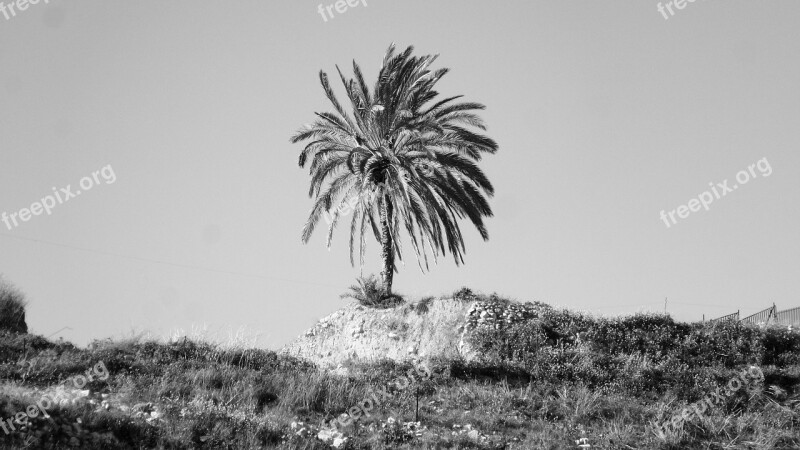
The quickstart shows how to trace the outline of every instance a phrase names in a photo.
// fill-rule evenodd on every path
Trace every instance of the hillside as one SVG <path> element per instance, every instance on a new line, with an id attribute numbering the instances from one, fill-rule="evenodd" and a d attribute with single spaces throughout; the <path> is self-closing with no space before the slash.
<path id="1" fill-rule="evenodd" d="M 485 327 L 505 326 L 538 316 L 539 308 L 530 303 L 526 305 L 516 305 L 510 302 L 486 301 L 471 293 L 459 298 L 450 296 L 432 300 L 412 302 L 395 308 L 374 309 L 353 303 L 321 319 L 302 335 L 282 349 L 281 353 L 310 361 L 323 367 L 338 367 L 355 361 L 372 362 L 388 359 L 398 362 L 421 360 L 442 359 L 446 360 L 463 358 L 470 361 L 477 359 L 479 355 L 470 347 L 468 337 L 479 325 Z"/>
<path id="2" fill-rule="evenodd" d="M 458 357 L 458 344 L 463 328 L 463 317 L 470 304 L 450 299 L 433 303 L 425 313 L 419 313 L 413 304 L 391 309 L 372 309 L 353 303 L 323 318 L 311 328 L 283 349 L 281 353 L 306 359 L 325 367 L 334 367 L 357 360 L 368 362 L 386 358 L 397 361 L 435 356 L 450 358 Z"/>
<path id="3" fill-rule="evenodd" d="M 785 328 L 748 326 L 740 323 L 685 324 L 657 314 L 604 319 L 533 303 L 520 304 L 495 296 L 481 296 L 462 290 L 457 294 L 378 310 L 352 304 L 320 321 L 281 352 L 193 341 L 97 341 L 86 350 L 23 333 L 0 332 L 0 413 L 9 433 L 0 432 L 1 448 L 57 448 L 108 449 L 158 448 L 405 449 L 429 448 L 522 449 L 602 448 L 613 449 L 800 449 L 800 335 Z"/>

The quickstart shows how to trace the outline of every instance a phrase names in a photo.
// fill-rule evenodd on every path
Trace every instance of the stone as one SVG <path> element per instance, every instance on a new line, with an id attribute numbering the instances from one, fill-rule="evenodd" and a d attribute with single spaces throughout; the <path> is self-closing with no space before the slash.
<path id="1" fill-rule="evenodd" d="M 138 403 L 133 406 L 133 411 L 136 412 L 140 412 L 149 413 L 153 411 L 153 407 L 152 403 Z"/>
<path id="2" fill-rule="evenodd" d="M 539 316 L 537 310 L 550 307 L 544 304 L 536 305 L 529 303 L 523 305 L 513 304 L 505 304 L 493 300 L 482 302 L 477 302 L 472 305 L 465 315 L 465 323 L 461 330 L 461 336 L 457 348 L 462 357 L 468 360 L 480 359 L 481 355 L 467 344 L 466 334 L 478 329 L 487 329 L 498 330 L 513 326 L 518 323 L 524 322 Z"/>

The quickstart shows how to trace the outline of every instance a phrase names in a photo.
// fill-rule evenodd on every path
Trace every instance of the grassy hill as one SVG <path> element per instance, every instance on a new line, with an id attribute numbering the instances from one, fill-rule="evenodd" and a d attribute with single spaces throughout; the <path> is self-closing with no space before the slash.
<path id="1" fill-rule="evenodd" d="M 800 449 L 800 334 L 779 328 L 745 326 L 738 323 L 685 324 L 657 314 L 605 319 L 559 309 L 541 308 L 536 317 L 505 327 L 483 327 L 463 335 L 465 313 L 475 301 L 509 303 L 500 297 L 445 297 L 380 309 L 351 305 L 322 321 L 281 352 L 187 340 L 155 342 L 138 339 L 94 342 L 87 350 L 23 333 L 0 333 L 0 420 L 6 425 L 0 431 L 1 448 L 161 448 L 178 449 L 203 448 L 366 449 L 370 448 L 669 449 Z M 466 361 L 457 350 L 457 339 L 465 339 L 482 357 Z"/>

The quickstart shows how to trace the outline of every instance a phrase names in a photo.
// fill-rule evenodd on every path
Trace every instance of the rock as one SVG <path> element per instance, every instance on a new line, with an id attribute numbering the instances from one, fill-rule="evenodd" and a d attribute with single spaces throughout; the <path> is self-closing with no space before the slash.
<path id="1" fill-rule="evenodd" d="M 478 359 L 482 356 L 474 349 L 470 348 L 467 337 L 470 332 L 477 329 L 501 330 L 529 320 L 533 318 L 539 318 L 538 310 L 550 307 L 544 304 L 536 305 L 529 303 L 523 305 L 515 304 L 503 304 L 494 297 L 488 301 L 474 303 L 466 313 L 464 317 L 464 326 L 459 330 L 461 337 L 457 346 L 460 355 L 470 361 Z"/>
<path id="2" fill-rule="evenodd" d="M 137 412 L 148 413 L 152 412 L 154 410 L 153 405 L 152 403 L 138 403 L 133 406 L 133 412 Z"/>
<path id="3" fill-rule="evenodd" d="M 332 369 L 338 364 L 352 359 L 354 349 L 360 358 L 372 359 L 387 358 L 400 361 L 418 357 L 427 349 L 426 359 L 441 355 L 454 358 L 469 352 L 464 341 L 469 342 L 469 334 L 479 329 L 492 330 L 505 328 L 526 320 L 531 317 L 528 306 L 480 300 L 476 298 L 468 302 L 445 299 L 441 303 L 452 303 L 448 308 L 432 309 L 427 315 L 416 317 L 408 322 L 408 307 L 380 311 L 369 308 L 355 309 L 355 304 L 318 321 L 305 337 L 300 337 L 286 347 L 286 353 L 314 362 L 325 368 Z"/>
<path id="4" fill-rule="evenodd" d="M 345 443 L 347 438 L 340 432 L 334 429 L 321 429 L 316 437 L 324 442 L 329 443 L 332 447 L 337 448 L 341 448 Z"/>

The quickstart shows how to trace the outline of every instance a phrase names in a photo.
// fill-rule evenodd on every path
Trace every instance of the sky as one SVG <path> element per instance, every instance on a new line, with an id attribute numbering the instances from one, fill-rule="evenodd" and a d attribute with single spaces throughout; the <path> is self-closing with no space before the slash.
<path id="1" fill-rule="evenodd" d="M 288 142 L 293 132 L 330 107 L 319 84 L 318 70 L 348 72 L 355 58 L 372 85 L 388 45 L 415 46 L 416 54 L 441 54 L 435 66 L 451 68 L 437 90 L 487 105 L 482 115 L 501 150 L 480 162 L 496 189 L 485 243 L 471 224 L 462 222 L 466 243 L 465 265 L 457 267 L 449 256 L 423 274 L 412 259 L 396 273 L 394 288 L 411 300 L 450 293 L 461 287 L 605 315 L 666 311 L 679 321 L 697 321 L 736 312 L 747 315 L 776 304 L 779 310 L 800 306 L 800 151 L 800 3 L 795 0 L 754 1 L 697 1 L 659 11 L 657 1 L 600 1 L 363 1 L 339 13 L 333 1 L 156 1 L 44 0 L 0 17 L 0 211 L 16 217 L 0 225 L 0 273 L 27 294 L 27 322 L 32 332 L 85 345 L 93 340 L 145 334 L 163 338 L 200 330 L 220 341 L 246 335 L 256 346 L 277 349 L 347 302 L 338 297 L 363 271 L 349 264 L 346 228 L 337 229 L 330 252 L 320 227 L 307 245 L 300 243 L 301 230 L 311 207 L 308 172 L 296 166 L 301 146 Z M 363 273 L 380 273 L 379 246 L 372 241 Z M 48 196 L 60 198 L 47 210 L 21 211 Z"/>

